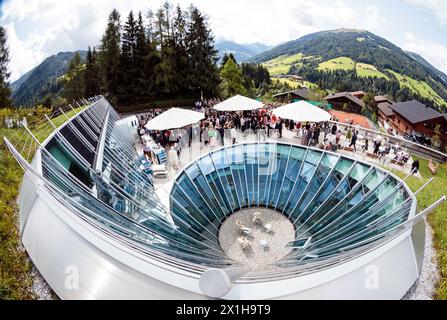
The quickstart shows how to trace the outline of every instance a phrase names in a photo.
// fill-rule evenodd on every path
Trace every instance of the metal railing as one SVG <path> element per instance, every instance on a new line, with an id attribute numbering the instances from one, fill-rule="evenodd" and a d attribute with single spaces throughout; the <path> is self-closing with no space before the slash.
<path id="1" fill-rule="evenodd" d="M 428 160 L 432 159 L 434 161 L 441 163 L 447 163 L 447 154 L 443 153 L 439 151 L 426 146 L 424 146 L 397 136 L 394 136 L 389 134 L 376 131 L 362 127 L 359 128 L 360 133 L 369 137 L 370 139 L 379 136 L 384 140 L 392 144 L 399 144 L 402 148 L 407 149 L 408 152 L 414 155 Z M 329 121 L 331 128 L 333 124 L 336 124 L 338 128 L 342 127 L 344 132 L 347 128 L 355 129 L 357 125 L 354 125 L 332 121 Z"/>

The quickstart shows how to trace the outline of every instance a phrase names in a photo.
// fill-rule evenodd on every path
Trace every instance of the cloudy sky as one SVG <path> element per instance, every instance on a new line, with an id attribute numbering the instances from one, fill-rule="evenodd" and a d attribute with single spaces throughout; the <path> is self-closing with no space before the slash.
<path id="1" fill-rule="evenodd" d="M 192 2 L 208 15 L 216 40 L 230 40 L 242 43 L 260 42 L 271 45 L 294 39 L 312 32 L 340 28 L 356 28 L 368 30 L 391 41 L 404 49 L 419 53 L 437 67 L 447 73 L 447 0 L 243 0 L 171 0 L 175 4 L 179 3 L 184 9 Z M 157 9 L 164 0 L 129 0 L 125 1 L 93 0 L 0 0 L 0 24 L 6 27 L 9 37 L 8 42 L 11 54 L 10 72 L 12 82 L 37 65 L 47 57 L 58 52 L 86 49 L 88 45 L 97 45 L 105 29 L 107 17 L 113 8 L 118 9 L 122 16 L 126 16 L 130 10 L 147 12 L 148 8 Z"/>

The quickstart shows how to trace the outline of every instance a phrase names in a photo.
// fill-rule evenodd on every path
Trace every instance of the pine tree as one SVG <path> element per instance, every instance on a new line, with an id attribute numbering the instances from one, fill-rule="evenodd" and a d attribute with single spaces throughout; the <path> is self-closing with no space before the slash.
<path id="1" fill-rule="evenodd" d="M 157 72 L 160 68 L 159 69 L 160 59 L 160 55 L 157 49 L 158 42 L 157 41 L 156 22 L 154 13 L 150 9 L 147 14 L 148 23 L 147 24 L 147 33 L 146 37 L 147 53 L 144 57 L 143 65 L 142 69 L 144 82 L 143 86 L 145 91 L 145 97 L 148 97 L 149 99 L 158 97 L 160 93 L 159 88 L 156 83 L 157 79 Z"/>
<path id="2" fill-rule="evenodd" d="M 111 102 L 115 104 L 117 103 L 116 96 L 118 92 L 119 86 L 120 49 L 120 45 L 121 37 L 120 33 L 121 29 L 120 20 L 120 15 L 116 9 L 114 9 L 109 16 L 108 21 L 107 28 L 101 41 L 100 62 L 100 69 L 104 85 L 104 89 L 111 97 Z"/>
<path id="3" fill-rule="evenodd" d="M 8 71 L 9 55 L 9 50 L 7 46 L 7 36 L 6 31 L 4 27 L 0 26 L 0 108 L 9 107 L 12 105 L 11 96 L 11 90 L 7 82 L 10 75 Z"/>
<path id="4" fill-rule="evenodd" d="M 178 78 L 177 70 L 178 72 L 174 40 L 170 28 L 172 26 L 170 9 L 171 7 L 169 3 L 165 2 L 161 8 L 157 11 L 156 18 L 156 33 L 157 41 L 160 46 L 160 53 L 161 61 L 157 68 L 157 73 L 156 84 L 159 89 L 159 93 L 165 98 L 173 98 L 178 95 L 180 89 L 178 83 L 177 76 Z"/>
<path id="5" fill-rule="evenodd" d="M 186 42 L 187 52 L 190 64 L 189 70 L 189 84 L 190 88 L 203 91 L 204 95 L 209 97 L 217 94 L 219 79 L 218 68 L 217 70 L 216 64 L 218 59 L 217 55 L 217 51 L 214 47 L 214 39 L 206 19 L 200 11 L 196 7 L 191 5 L 189 9 L 189 18 L 186 36 Z"/>
<path id="6" fill-rule="evenodd" d="M 120 80 L 120 85 L 118 90 L 119 100 L 125 104 L 127 104 L 135 102 L 137 95 L 138 70 L 138 66 L 136 64 L 135 58 L 137 42 L 137 26 L 132 10 L 129 14 L 123 29 L 121 51 L 119 76 Z"/>
<path id="7" fill-rule="evenodd" d="M 186 94 L 189 88 L 187 80 L 188 75 L 190 71 L 189 68 L 187 52 L 186 45 L 186 21 L 184 12 L 181 9 L 179 5 L 176 8 L 176 12 L 175 16 L 173 20 L 172 43 L 174 49 L 175 55 L 175 59 L 177 75 L 177 83 L 179 90 L 179 94 Z"/>
<path id="8" fill-rule="evenodd" d="M 100 82 L 99 70 L 97 58 L 97 54 L 94 48 L 93 52 L 89 46 L 86 59 L 86 65 L 84 74 L 85 96 L 88 97 L 92 97 L 101 93 Z"/>
<path id="9" fill-rule="evenodd" d="M 84 65 L 82 64 L 81 57 L 77 51 L 71 60 L 70 60 L 67 72 L 66 71 L 64 82 L 64 95 L 66 99 L 70 102 L 84 97 L 84 87 L 85 89 L 84 80 Z"/>

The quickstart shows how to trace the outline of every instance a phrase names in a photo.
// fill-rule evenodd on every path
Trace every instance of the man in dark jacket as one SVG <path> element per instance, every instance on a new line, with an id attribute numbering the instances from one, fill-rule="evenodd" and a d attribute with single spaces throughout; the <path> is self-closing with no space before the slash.
<path id="1" fill-rule="evenodd" d="M 353 147 L 352 146 L 354 147 L 354 151 L 356 151 L 356 147 L 357 135 L 357 131 L 354 131 L 353 135 L 351 139 L 351 143 L 350 143 L 349 147 Z"/>

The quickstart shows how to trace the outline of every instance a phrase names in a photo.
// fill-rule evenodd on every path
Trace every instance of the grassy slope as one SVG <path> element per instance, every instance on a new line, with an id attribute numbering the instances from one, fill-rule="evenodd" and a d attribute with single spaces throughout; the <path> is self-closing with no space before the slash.
<path id="1" fill-rule="evenodd" d="M 363 77 L 371 77 L 384 78 L 388 80 L 390 78 L 383 73 L 379 71 L 378 71 L 376 67 L 372 65 L 363 63 L 356 63 L 356 71 L 358 76 Z"/>
<path id="2" fill-rule="evenodd" d="M 23 171 L 7 148 L 3 141 L 0 145 L 0 299 L 32 299 L 36 298 L 32 290 L 33 280 L 30 274 L 31 266 L 26 253 L 21 249 L 19 232 L 18 227 L 18 207 L 16 202 L 23 173 Z M 17 133 L 17 129 L 8 129 L 0 128 L 0 138 L 6 136 L 13 143 L 12 137 Z M 42 142 L 53 130 L 49 126 L 35 133 L 37 138 Z M 59 116 L 53 119 L 53 123 L 58 127 L 63 124 L 67 119 L 63 116 Z M 71 117 L 76 113 L 73 111 L 69 111 L 66 116 Z M 80 107 L 77 112 L 82 110 Z"/>
<path id="3" fill-rule="evenodd" d="M 346 57 L 341 57 L 333 59 L 320 63 L 318 69 L 318 70 L 323 71 L 346 70 L 354 70 L 355 66 L 355 62 L 350 58 Z"/>
<path id="4" fill-rule="evenodd" d="M 440 299 L 447 299 L 447 204 L 445 201 L 443 204 L 430 214 L 428 220 L 434 231 L 434 243 L 437 253 L 438 264 L 440 268 L 441 276 L 440 282 L 438 284 L 435 298 Z M 433 182 L 424 189 L 417 197 L 419 209 L 423 209 L 427 207 L 444 195 L 447 194 L 447 164 L 444 164 L 439 167 L 438 172 Z M 419 179 L 415 177 L 409 177 L 406 181 L 409 187 L 414 191 L 415 191 L 419 188 L 432 176 L 428 169 L 428 161 L 426 160 L 420 159 L 420 171 L 423 179 Z M 394 172 L 403 179 L 404 174 L 400 172 Z"/>
<path id="5" fill-rule="evenodd" d="M 388 69 L 388 71 L 394 75 L 399 82 L 401 86 L 407 87 L 407 88 L 423 97 L 430 99 L 434 101 L 441 106 L 443 104 L 447 106 L 447 102 L 442 99 L 426 82 L 416 80 L 404 75 L 402 75 L 394 71 Z"/>
<path id="6" fill-rule="evenodd" d="M 303 54 L 299 53 L 294 55 L 288 56 L 286 55 L 280 56 L 267 62 L 263 64 L 269 71 L 272 76 L 283 74 L 287 74 L 290 68 L 294 63 L 298 66 L 302 65 Z"/>
<path id="7" fill-rule="evenodd" d="M 383 78 L 389 80 L 388 76 L 377 69 L 375 66 L 363 63 L 357 63 L 350 58 L 346 57 L 340 57 L 319 63 L 318 70 L 323 71 L 346 70 L 356 70 L 358 76 L 363 77 L 372 77 Z M 400 85 L 408 88 L 421 96 L 432 100 L 439 105 L 443 105 L 447 106 L 447 101 L 443 100 L 425 81 L 419 81 L 391 70 L 387 70 L 395 76 L 400 83 Z M 312 57 L 307 57 L 300 53 L 290 56 L 284 55 L 271 60 L 264 63 L 272 76 L 283 74 L 287 74 L 292 64 L 302 65 L 306 59 L 315 59 Z"/>
<path id="8" fill-rule="evenodd" d="M 271 80 L 274 81 L 279 81 L 287 84 L 294 89 L 300 88 L 301 87 L 299 83 L 298 82 L 287 79 L 281 78 L 276 78 L 272 77 Z M 317 85 L 308 81 L 304 81 L 304 86 L 306 86 L 308 88 L 312 88 L 317 87 Z"/>

